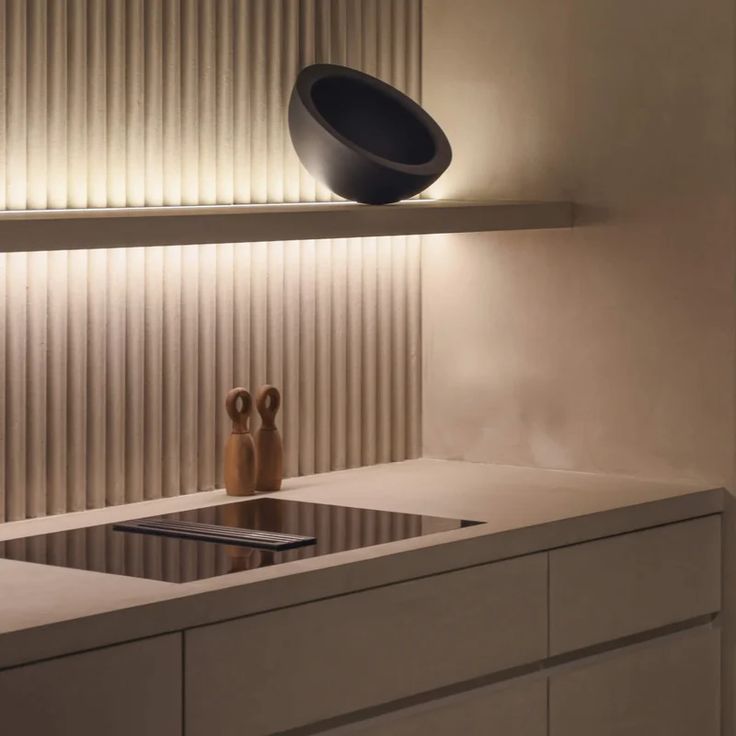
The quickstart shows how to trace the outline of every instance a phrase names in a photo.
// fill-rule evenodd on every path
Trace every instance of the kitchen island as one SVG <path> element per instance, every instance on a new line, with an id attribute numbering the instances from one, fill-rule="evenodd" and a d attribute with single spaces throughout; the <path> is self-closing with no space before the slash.
<path id="1" fill-rule="evenodd" d="M 6 724 L 35 733 L 177 734 L 360 733 L 512 733 L 520 736 L 598 734 L 720 734 L 721 517 L 726 491 L 696 481 L 670 482 L 581 473 L 425 459 L 287 480 L 278 498 L 480 521 L 479 525 L 179 584 L 5 559 L 0 560 L 0 703 Z M 231 502 L 222 490 L 1 525 L 0 541 Z"/>

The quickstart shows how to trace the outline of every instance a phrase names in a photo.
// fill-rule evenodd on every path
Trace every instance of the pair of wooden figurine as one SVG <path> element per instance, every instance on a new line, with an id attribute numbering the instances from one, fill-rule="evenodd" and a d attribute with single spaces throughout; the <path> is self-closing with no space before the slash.
<path id="1" fill-rule="evenodd" d="M 252 406 L 251 394 L 243 387 L 233 388 L 228 394 L 226 400 L 226 409 L 233 423 L 232 432 L 225 447 L 224 466 L 225 487 L 228 495 L 239 496 L 250 495 L 256 492 L 271 492 L 280 490 L 283 474 L 283 452 L 281 438 L 275 423 L 275 416 L 280 406 L 281 397 L 277 388 L 266 384 L 260 388 L 256 397 L 256 406 L 261 418 L 261 425 L 255 433 L 255 440 L 249 430 L 249 422 Z"/>

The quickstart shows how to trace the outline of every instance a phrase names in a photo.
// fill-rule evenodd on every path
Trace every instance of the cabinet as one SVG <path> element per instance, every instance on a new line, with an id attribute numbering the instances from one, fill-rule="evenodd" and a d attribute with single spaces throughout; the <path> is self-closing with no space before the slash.
<path id="1" fill-rule="evenodd" d="M 187 736 L 266 734 L 300 726 L 543 659 L 547 649 L 547 556 L 539 554 L 434 576 L 187 631 L 185 668 Z"/>
<path id="2" fill-rule="evenodd" d="M 439 736 L 501 734 L 521 736 L 718 736 L 720 729 L 720 632 L 716 615 L 721 607 L 721 518 L 714 515 L 380 587 L 0 671 L 0 715 L 3 733 L 54 736 L 182 736 L 258 736 L 295 730 L 344 736 Z"/>
<path id="3" fill-rule="evenodd" d="M 402 710 L 345 727 L 325 732 L 324 736 L 424 736 L 486 736 L 493 734 L 512 736 L 547 736 L 547 684 L 545 678 L 537 677 L 531 680 L 524 678 L 437 700 L 427 704 Z"/>
<path id="4" fill-rule="evenodd" d="M 550 736 L 714 736 L 720 735 L 720 637 L 717 629 L 702 628 L 662 639 L 619 652 L 612 652 L 591 663 L 554 675 L 550 679 Z"/>
<path id="5" fill-rule="evenodd" d="M 550 653 L 554 655 L 605 642 L 719 611 L 721 606 L 721 516 L 715 515 L 584 543 L 550 551 Z"/>
<path id="6" fill-rule="evenodd" d="M 131 736 L 178 736 L 182 733 L 181 712 L 181 634 L 171 634 L 0 671 L 0 716 L 3 733 L 51 736 Z"/>

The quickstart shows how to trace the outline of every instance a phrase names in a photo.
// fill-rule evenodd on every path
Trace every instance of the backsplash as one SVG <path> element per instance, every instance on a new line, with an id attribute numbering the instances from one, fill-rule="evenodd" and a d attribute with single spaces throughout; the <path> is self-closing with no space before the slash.
<path id="1" fill-rule="evenodd" d="M 0 208 L 88 207 L 330 200 L 331 195 L 300 168 L 285 125 L 285 108 L 297 71 L 306 64 L 325 61 L 350 65 L 382 77 L 417 99 L 420 95 L 420 0 L 58 0 L 1 0 L 0 5 L 0 162 Z"/>
<path id="2" fill-rule="evenodd" d="M 272 383 L 283 389 L 282 427 L 287 476 L 413 457 L 420 452 L 420 238 L 418 237 L 188 246 L 142 249 L 0 254 L 0 443 L 0 521 L 173 495 L 222 486 L 221 451 L 228 428 L 223 397 L 230 386 Z M 67 0 L 6 0 L 0 3 L 0 162 L 0 207 L 7 209 L 303 201 L 331 199 L 299 166 L 284 124 L 285 105 L 296 70 L 313 61 L 343 62 L 376 74 L 420 98 L 420 0 L 243 0 Z"/>

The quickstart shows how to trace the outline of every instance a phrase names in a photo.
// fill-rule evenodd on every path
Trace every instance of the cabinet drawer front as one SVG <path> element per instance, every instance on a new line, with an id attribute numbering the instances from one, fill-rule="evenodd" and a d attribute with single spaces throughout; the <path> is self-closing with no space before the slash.
<path id="1" fill-rule="evenodd" d="M 131 736 L 180 736 L 182 728 L 181 649 L 181 634 L 172 634 L 0 671 L 0 710 L 3 734 L 37 734 L 47 736 Z"/>
<path id="2" fill-rule="evenodd" d="M 555 550 L 550 553 L 550 650 L 553 655 L 716 612 L 720 609 L 721 585 L 721 518 L 717 515 Z"/>
<path id="3" fill-rule="evenodd" d="M 547 680 L 538 677 L 533 681 L 523 680 L 480 689 L 436 701 L 417 707 L 399 711 L 341 728 L 324 732 L 324 736 L 461 736 L 487 736 L 491 734 L 521 736 L 547 736 Z"/>
<path id="4" fill-rule="evenodd" d="M 186 631 L 185 691 L 187 736 L 242 734 L 266 734 L 302 725 L 483 675 L 544 657 L 546 650 L 546 600 L 547 556 L 535 555 L 426 578 Z"/>
<path id="5" fill-rule="evenodd" d="M 550 736 L 719 736 L 720 730 L 720 633 L 713 629 L 698 629 L 619 652 L 604 655 L 595 662 L 550 677 Z"/>

